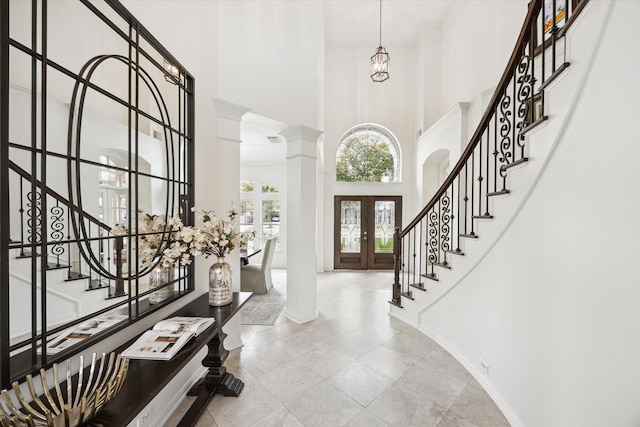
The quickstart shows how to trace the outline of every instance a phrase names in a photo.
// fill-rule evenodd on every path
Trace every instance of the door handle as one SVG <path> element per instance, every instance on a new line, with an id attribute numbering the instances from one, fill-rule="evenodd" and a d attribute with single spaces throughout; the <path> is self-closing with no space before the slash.
<path id="1" fill-rule="evenodd" d="M 362 240 L 367 240 L 367 231 L 363 231 L 363 235 Z"/>

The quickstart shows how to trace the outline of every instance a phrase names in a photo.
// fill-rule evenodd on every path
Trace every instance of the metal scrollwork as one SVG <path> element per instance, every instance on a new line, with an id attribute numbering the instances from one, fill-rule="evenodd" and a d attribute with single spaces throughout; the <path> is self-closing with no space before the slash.
<path id="1" fill-rule="evenodd" d="M 429 213 L 428 238 L 428 263 L 434 264 L 438 262 L 438 233 L 439 223 L 438 219 L 439 215 L 435 209 L 432 209 Z"/>
<path id="2" fill-rule="evenodd" d="M 28 192 L 26 195 L 28 201 L 27 204 L 27 223 L 28 243 L 38 243 L 41 239 L 41 194 L 37 191 L 35 192 Z M 33 208 L 35 208 L 35 217 L 32 217 L 33 212 Z"/>
<path id="3" fill-rule="evenodd" d="M 516 127 L 520 132 L 529 125 L 530 117 L 533 116 L 529 113 L 533 111 L 532 98 L 531 75 L 529 71 L 530 67 L 530 58 L 527 56 L 523 56 L 520 61 L 517 68 L 518 76 L 516 80 L 518 84 L 517 93 L 517 100 L 518 104 L 517 113 L 517 123 Z M 522 147 L 522 138 L 519 138 L 518 145 Z"/>
<path id="4" fill-rule="evenodd" d="M 511 135 L 513 127 L 512 120 L 512 113 L 511 109 L 512 99 L 505 91 L 505 93 L 500 103 L 500 109 L 501 117 L 499 117 L 501 142 L 500 140 L 500 154 L 499 161 L 503 164 L 499 171 L 502 177 L 506 176 L 506 170 L 505 166 L 510 164 L 514 158 L 511 151 L 512 145 L 512 140 Z"/>
<path id="5" fill-rule="evenodd" d="M 441 199 L 441 213 L 442 223 L 440 227 L 441 234 L 440 239 L 440 246 L 443 251 L 447 251 L 450 250 L 450 225 L 452 217 L 451 214 L 451 201 L 447 191 Z"/>
<path id="6" fill-rule="evenodd" d="M 62 255 L 64 252 L 64 248 L 62 242 L 64 235 L 64 223 L 63 219 L 64 213 L 64 209 L 59 206 L 55 206 L 51 208 L 51 221 L 50 225 L 51 231 L 50 235 L 51 239 L 55 242 L 51 249 L 52 254 L 57 255 Z"/>

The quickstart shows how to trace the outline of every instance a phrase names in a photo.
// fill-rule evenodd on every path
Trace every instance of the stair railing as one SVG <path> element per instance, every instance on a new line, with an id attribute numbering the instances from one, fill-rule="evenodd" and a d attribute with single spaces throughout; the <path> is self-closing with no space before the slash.
<path id="1" fill-rule="evenodd" d="M 88 278 L 90 283 L 94 281 L 101 282 L 103 278 L 90 269 L 90 276 L 84 275 L 85 263 L 79 252 L 76 261 L 77 271 L 72 271 L 72 246 L 78 241 L 70 236 L 70 216 L 73 211 L 89 224 L 90 233 L 89 238 L 97 243 L 103 249 L 106 245 L 107 250 L 99 251 L 106 255 L 103 264 L 107 265 L 111 264 L 111 249 L 113 240 L 114 261 L 116 272 L 115 288 L 110 291 L 109 297 L 117 297 L 126 295 L 125 282 L 122 276 L 122 253 L 124 245 L 124 237 L 116 235 L 108 236 L 111 227 L 88 213 L 82 212 L 67 199 L 47 186 L 45 193 L 53 199 L 56 203 L 46 203 L 50 208 L 50 215 L 49 230 L 50 236 L 47 253 L 39 255 L 47 257 L 46 264 L 50 269 L 61 268 L 67 268 L 67 280 L 73 280 L 81 278 Z M 32 224 L 38 218 L 31 218 L 32 205 L 35 204 L 36 211 L 39 212 L 42 194 L 38 191 L 41 187 L 41 181 L 34 180 L 37 188 L 35 193 L 30 191 L 25 194 L 23 182 L 26 181 L 31 187 L 32 175 L 9 159 L 9 168 L 21 177 L 19 188 L 20 207 L 19 211 L 20 221 L 20 240 L 12 243 L 12 247 L 20 249 L 20 257 L 39 256 L 30 252 L 26 252 L 24 248 L 35 247 L 41 240 L 39 236 L 43 231 L 38 224 Z M 24 206 L 24 200 L 27 200 L 27 210 Z M 56 261 L 50 263 L 50 257 Z M 25 221 L 27 226 L 25 235 Z M 66 258 L 62 258 L 66 251 Z"/>
<path id="2" fill-rule="evenodd" d="M 452 256 L 464 255 L 461 240 L 478 238 L 474 221 L 494 218 L 489 211 L 489 201 L 491 197 L 508 194 L 507 171 L 528 161 L 525 140 L 526 133 L 548 119 L 544 112 L 544 90 L 569 64 L 566 60 L 564 43 L 567 30 L 588 0 L 532 0 L 514 49 L 490 102 L 466 148 L 451 172 L 427 204 L 403 231 L 396 227 L 394 239 L 394 278 L 391 303 L 401 307 L 401 296 L 413 299 L 412 288 L 426 290 L 423 279 L 438 280 L 437 268 L 451 268 Z"/>

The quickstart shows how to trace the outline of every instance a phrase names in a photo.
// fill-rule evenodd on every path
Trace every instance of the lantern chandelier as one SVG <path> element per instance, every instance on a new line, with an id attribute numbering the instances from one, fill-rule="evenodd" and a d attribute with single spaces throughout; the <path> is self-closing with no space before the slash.
<path id="1" fill-rule="evenodd" d="M 390 58 L 386 50 L 382 45 L 381 41 L 382 25 L 382 0 L 380 0 L 380 17 L 379 46 L 376 50 L 373 56 L 371 56 L 371 77 L 374 82 L 383 82 L 389 78 L 389 74 L 388 70 Z"/>

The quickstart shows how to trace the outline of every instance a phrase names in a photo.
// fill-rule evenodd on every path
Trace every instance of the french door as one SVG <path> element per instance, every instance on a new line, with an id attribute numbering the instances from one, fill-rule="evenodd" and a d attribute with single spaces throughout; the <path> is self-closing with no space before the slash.
<path id="1" fill-rule="evenodd" d="M 334 269 L 393 269 L 393 236 L 395 227 L 401 227 L 402 196 L 335 196 L 334 207 Z"/>

